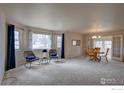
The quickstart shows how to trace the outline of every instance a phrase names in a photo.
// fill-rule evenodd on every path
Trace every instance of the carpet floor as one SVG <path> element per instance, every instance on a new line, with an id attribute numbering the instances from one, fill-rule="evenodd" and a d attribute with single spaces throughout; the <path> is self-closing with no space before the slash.
<path id="1" fill-rule="evenodd" d="M 63 63 L 50 62 L 49 64 L 44 64 L 38 65 L 38 63 L 33 64 L 32 68 L 30 69 L 25 68 L 24 65 L 17 67 L 17 68 L 10 71 L 6 72 L 5 77 L 2 84 L 5 85 L 124 85 L 124 64 L 123 62 L 113 61 L 109 61 L 109 63 L 107 64 L 103 61 L 99 63 L 92 62 L 85 58 L 72 58 L 74 59 L 69 59 L 67 60 Z"/>

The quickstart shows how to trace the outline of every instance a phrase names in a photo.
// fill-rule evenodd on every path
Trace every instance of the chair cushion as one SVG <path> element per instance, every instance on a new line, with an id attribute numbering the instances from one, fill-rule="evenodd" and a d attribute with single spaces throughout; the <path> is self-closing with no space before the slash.
<path id="1" fill-rule="evenodd" d="M 30 60 L 35 58 L 35 56 L 28 56 L 25 58 Z"/>
<path id="2" fill-rule="evenodd" d="M 31 62 L 39 60 L 41 58 L 35 57 L 36 58 L 31 57 L 33 58 L 26 58 L 27 63 L 28 62 Z"/>
<path id="3" fill-rule="evenodd" d="M 56 56 L 58 54 L 56 53 L 50 53 L 50 56 Z"/>
<path id="4" fill-rule="evenodd" d="M 58 56 L 51 56 L 50 59 L 54 58 L 58 58 Z"/>

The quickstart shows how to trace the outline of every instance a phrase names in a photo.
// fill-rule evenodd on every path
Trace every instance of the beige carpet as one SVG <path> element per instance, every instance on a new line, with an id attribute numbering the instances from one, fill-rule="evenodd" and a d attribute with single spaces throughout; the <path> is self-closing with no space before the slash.
<path id="1" fill-rule="evenodd" d="M 26 69 L 23 65 L 19 67 L 16 68 L 16 69 L 9 72 L 5 75 L 5 80 L 3 81 L 3 85 L 120 85 L 120 84 L 124 85 L 124 63 L 122 62 L 112 61 L 107 64 L 104 61 L 104 60 L 100 63 L 95 63 L 87 59 L 81 58 L 77 58 L 73 59 L 69 59 L 64 63 L 59 63 L 51 62 L 50 64 L 46 64 L 38 65 L 38 63 L 34 64 L 31 69 Z M 9 77 L 11 78 L 6 78 Z"/>

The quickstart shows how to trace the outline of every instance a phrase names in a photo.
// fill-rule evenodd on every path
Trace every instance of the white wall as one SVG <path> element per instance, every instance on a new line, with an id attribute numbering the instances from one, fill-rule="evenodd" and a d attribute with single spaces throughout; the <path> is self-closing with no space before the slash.
<path id="1" fill-rule="evenodd" d="M 69 32 L 65 32 L 65 56 L 66 58 L 70 58 L 82 56 L 83 53 L 82 52 L 83 48 L 82 50 L 82 42 L 83 44 L 82 40 L 83 42 L 82 34 L 81 33 Z M 80 46 L 72 46 L 72 40 L 80 40 L 81 42 Z"/>
<path id="2" fill-rule="evenodd" d="M 5 70 L 5 56 L 6 42 L 6 37 L 5 34 L 6 36 L 6 32 L 5 25 L 6 27 L 5 23 L 5 20 L 3 12 L 0 10 L 0 85 L 3 78 Z"/>

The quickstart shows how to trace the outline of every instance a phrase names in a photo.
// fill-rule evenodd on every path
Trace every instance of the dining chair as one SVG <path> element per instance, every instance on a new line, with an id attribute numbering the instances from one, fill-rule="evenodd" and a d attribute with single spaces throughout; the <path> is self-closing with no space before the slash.
<path id="1" fill-rule="evenodd" d="M 92 60 L 96 60 L 97 54 L 97 53 L 94 48 L 90 48 L 88 51 L 88 55 L 91 61 Z"/>
<path id="2" fill-rule="evenodd" d="M 99 57 L 100 57 L 99 61 L 101 61 L 101 58 L 104 57 L 105 58 L 107 63 L 108 63 L 108 58 L 107 57 L 109 50 L 109 49 L 108 47 L 105 54 L 100 54 Z"/>
<path id="3" fill-rule="evenodd" d="M 100 48 L 98 46 L 97 48 L 96 46 L 95 51 L 99 53 L 100 52 Z"/>
<path id="4" fill-rule="evenodd" d="M 99 56 L 100 48 L 91 48 L 89 49 L 88 50 L 88 56 L 90 59 L 91 60 L 98 61 L 99 63 L 99 57 L 98 59 Z"/>

